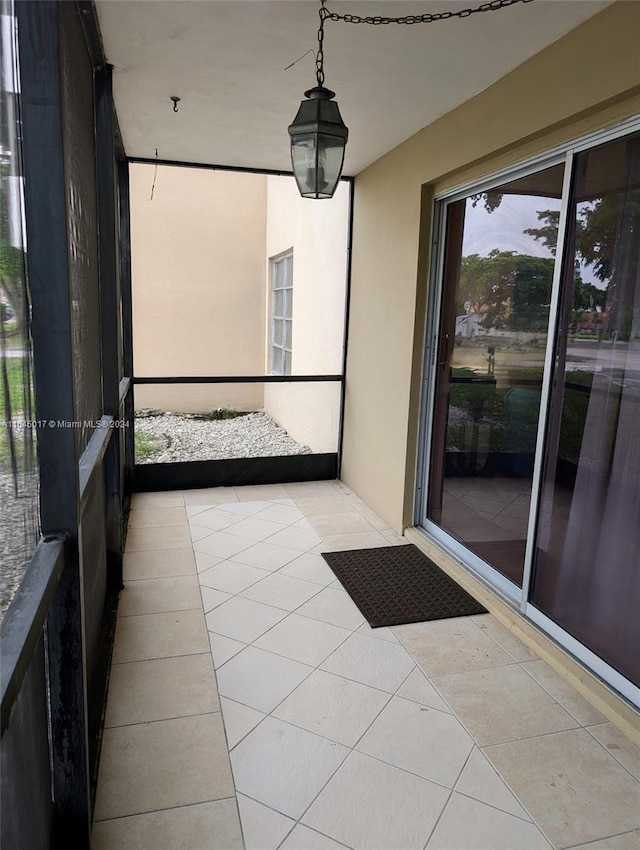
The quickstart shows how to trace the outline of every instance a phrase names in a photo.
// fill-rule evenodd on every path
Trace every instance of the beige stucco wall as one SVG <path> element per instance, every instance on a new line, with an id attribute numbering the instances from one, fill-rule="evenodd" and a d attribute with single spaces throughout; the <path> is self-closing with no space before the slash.
<path id="1" fill-rule="evenodd" d="M 341 182 L 332 199 L 316 202 L 301 198 L 293 178 L 270 177 L 268 181 L 267 203 L 266 250 L 267 260 L 293 248 L 293 282 L 292 375 L 339 374 L 342 369 L 349 202 L 349 185 Z M 314 452 L 335 452 L 337 448 L 340 404 L 340 384 L 324 383 L 271 384 L 265 385 L 265 408 L 298 442 L 310 446 Z M 265 370 L 269 362 L 268 309 L 264 358 Z"/>
<path id="2" fill-rule="evenodd" d="M 265 253 L 267 177 L 262 175 L 172 167 L 158 167 L 152 201 L 150 197 L 154 179 L 154 165 L 131 165 L 131 224 L 133 303 L 134 371 L 137 376 L 188 376 L 261 375 L 264 369 Z M 137 386 L 135 390 L 136 408 L 151 407 L 169 410 L 201 412 L 223 406 L 252 411 L 263 407 L 263 385 L 221 385 Z"/>
<path id="3" fill-rule="evenodd" d="M 398 531 L 412 522 L 422 354 L 433 192 L 477 178 L 640 112 L 640 3 L 632 0 L 615 3 L 510 73 L 485 91 L 432 124 L 358 175 L 355 182 L 353 258 L 343 465 L 342 478 Z"/>

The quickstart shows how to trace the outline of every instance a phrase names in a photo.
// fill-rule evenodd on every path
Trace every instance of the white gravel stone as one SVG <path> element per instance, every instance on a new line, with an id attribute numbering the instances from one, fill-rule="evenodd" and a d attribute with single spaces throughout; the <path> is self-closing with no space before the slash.
<path id="1" fill-rule="evenodd" d="M 213 420 L 203 420 L 168 412 L 157 415 L 135 416 L 135 433 L 157 443 L 157 451 L 145 458 L 137 457 L 135 463 L 149 463 L 295 455 L 313 453 L 310 448 L 298 443 L 263 410 L 229 419 Z"/>

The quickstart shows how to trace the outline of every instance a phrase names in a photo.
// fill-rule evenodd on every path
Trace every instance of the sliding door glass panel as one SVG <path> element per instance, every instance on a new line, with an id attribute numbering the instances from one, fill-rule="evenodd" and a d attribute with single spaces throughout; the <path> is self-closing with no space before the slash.
<path id="1" fill-rule="evenodd" d="M 564 276 L 562 313 L 551 404 L 531 599 L 542 611 L 633 682 L 640 685 L 640 443 L 640 134 L 577 155 Z"/>
<path id="2" fill-rule="evenodd" d="M 549 312 L 561 202 L 564 165 L 558 165 L 448 205 L 447 222 L 427 517 L 517 585 L 522 581 Z"/>

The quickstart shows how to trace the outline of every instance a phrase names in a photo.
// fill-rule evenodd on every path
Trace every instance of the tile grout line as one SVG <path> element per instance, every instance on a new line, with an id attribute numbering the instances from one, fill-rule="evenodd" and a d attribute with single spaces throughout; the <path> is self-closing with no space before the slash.
<path id="1" fill-rule="evenodd" d="M 276 656 L 302 664 L 309 666 L 313 666 L 315 670 L 320 669 L 320 665 L 322 664 L 348 640 L 356 632 L 352 632 L 341 640 L 339 644 L 326 655 L 319 663 L 315 665 L 309 662 L 301 661 L 290 656 L 283 655 L 279 652 L 272 649 L 265 649 L 254 644 L 266 636 L 278 626 L 286 621 L 289 617 L 285 617 L 257 638 L 249 645 L 264 652 L 268 652 Z M 323 622 L 310 619 L 312 618 L 304 618 L 312 621 L 310 622 Z M 323 625 L 332 625 L 326 623 Z M 295 612 L 291 612 L 293 615 Z"/>
<path id="2" fill-rule="evenodd" d="M 307 825 L 302 823 L 302 820 L 330 782 L 335 776 L 350 756 L 355 752 L 367 758 L 371 758 L 374 760 L 393 768 L 413 776 L 426 782 L 428 782 L 450 791 L 450 795 L 454 791 L 446 786 L 444 786 L 434 780 L 428 779 L 407 769 L 391 763 L 379 757 L 364 753 L 356 749 L 361 740 L 367 733 L 378 718 L 387 707 L 392 699 L 396 696 L 398 691 L 406 681 L 416 667 L 415 662 L 413 667 L 398 686 L 395 692 L 381 692 L 388 695 L 388 699 L 384 703 L 364 731 L 352 746 L 342 744 L 316 732 L 311 732 L 311 734 L 317 735 L 325 740 L 338 744 L 349 750 L 348 754 L 344 758 L 336 768 L 326 782 L 310 802 L 309 804 L 297 820 L 296 823 L 306 826 Z M 285 721 L 278 718 L 272 718 L 280 722 L 295 728 L 301 729 L 304 731 L 308 732 L 311 731 L 290 721 Z M 262 723 L 261 720 L 254 729 Z M 470 753 L 465 761 L 465 765 L 470 755 Z M 279 707 L 277 706 L 272 710 L 274 711 Z M 455 782 L 458 783 L 459 775 Z M 272 716 L 271 712 L 270 714 L 266 716 Z M 333 839 L 333 836 L 327 836 Z M 344 679 L 348 677 L 340 677 Z M 247 735 L 252 733 L 248 732 Z M 349 681 L 355 681 L 354 679 Z M 319 834 L 325 834 L 324 832 Z M 283 698 L 286 700 L 287 697 Z"/>
<path id="3" fill-rule="evenodd" d="M 483 753 L 483 749 L 478 742 L 477 738 L 471 732 L 441 691 L 428 675 L 422 669 L 408 648 L 404 647 L 428 682 L 435 690 L 449 708 L 453 717 L 459 722 L 464 730 L 471 738 L 477 748 Z M 496 768 L 491 761 L 485 756 L 487 760 L 505 786 L 514 798 L 530 818 L 532 823 L 542 832 L 541 828 L 537 822 L 533 817 L 527 806 L 522 802 L 511 786 Z M 405 645 L 399 635 L 398 638 L 403 646 Z M 492 669 L 490 668 L 480 668 L 483 669 Z M 512 666 L 510 665 L 501 665 L 504 666 Z M 427 850 L 426 845 L 424 850 Z"/>
<path id="4" fill-rule="evenodd" d="M 438 816 L 431 831 L 423 848 L 423 850 L 427 850 L 428 846 L 431 841 L 444 814 L 452 798 L 456 786 L 473 752 L 473 747 L 465 760 L 459 773 L 449 792 L 447 799 Z"/>
<path id="5" fill-rule="evenodd" d="M 346 745 L 315 732 L 310 733 L 332 743 L 336 743 L 346 748 L 349 752 L 328 779 L 300 816 L 295 822 L 319 832 L 301 821 L 332 779 L 333 779 L 352 753 L 356 752 L 357 754 L 373 760 L 443 789 L 450 793 L 428 839 L 427 844 L 431 839 L 442 814 L 454 792 L 494 810 L 511 817 L 531 826 L 535 826 L 544 836 L 541 828 L 533 819 L 525 818 L 465 792 L 457 791 L 456 786 L 459 781 L 464 770 L 475 749 L 482 750 L 475 743 L 459 772 L 452 788 L 432 779 L 427 778 L 408 769 L 397 765 L 382 758 L 356 749 L 357 745 L 387 706 L 389 702 L 395 695 L 389 694 L 389 699 L 380 710 L 369 726 L 352 747 Z M 236 792 L 280 815 L 294 820 L 290 816 L 268 804 L 256 799 L 246 792 L 240 792 L 236 787 Z M 286 721 L 274 718 L 278 721 L 294 728 L 309 732 L 305 727 L 301 727 L 291 721 Z M 244 736 L 243 740 L 260 725 L 266 717 L 272 716 L 268 713 L 258 724 Z M 525 812 L 527 811 L 525 806 L 521 804 L 517 797 L 511 792 L 515 799 L 522 807 Z M 331 838 L 337 841 L 333 836 L 326 836 Z M 230 700 L 236 703 L 237 700 Z M 493 770 L 493 765 L 489 762 Z M 509 788 L 505 781 L 505 786 Z M 324 835 L 327 833 L 319 833 Z M 234 747 L 238 745 L 240 741 Z"/>
<path id="6" fill-rule="evenodd" d="M 209 654 L 208 649 L 193 653 L 186 653 L 169 656 L 162 656 L 150 658 L 145 658 L 132 660 L 112 662 L 112 666 L 129 665 L 129 664 L 144 663 L 150 661 L 160 661 L 169 659 L 186 658 L 191 658 Z"/>
<path id="7" fill-rule="evenodd" d="M 202 596 L 202 586 L 198 580 L 198 585 L 202 604 L 202 608 L 209 649 L 208 654 L 210 658 L 213 681 L 218 702 L 226 750 L 227 762 L 230 774 L 234 792 L 233 796 L 243 848 L 247 848 L 244 834 L 244 830 L 237 797 L 237 788 L 230 756 L 229 742 L 224 714 L 222 707 L 221 698 L 214 658 L 206 622 L 206 615 L 204 612 L 204 600 Z"/>
<path id="8" fill-rule="evenodd" d="M 337 532 L 338 535 L 347 534 L 354 533 L 352 534 L 368 533 L 375 532 L 384 536 L 380 530 L 376 529 L 362 513 L 358 511 L 365 521 L 371 526 L 370 530 L 357 532 Z M 269 539 L 279 533 L 282 529 L 278 531 L 272 532 L 271 534 L 264 538 L 258 541 L 255 541 L 255 543 L 262 542 L 268 543 Z M 315 529 L 313 529 L 313 533 L 320 539 L 321 543 L 328 545 L 322 535 Z M 216 531 L 217 530 L 212 531 L 212 535 L 208 535 L 204 538 L 200 539 L 206 539 L 216 533 L 224 532 L 224 529 L 220 529 L 222 530 Z M 242 539 L 241 535 L 233 535 L 233 531 L 229 531 L 228 534 L 238 537 Z M 295 521 L 293 523 L 289 523 L 284 527 L 290 527 L 294 525 Z M 303 514 L 303 518 L 307 519 L 303 512 L 298 506 L 298 508 Z M 233 528 L 235 524 L 233 524 L 229 527 Z M 308 553 L 308 549 L 303 551 Z M 252 517 L 246 517 L 247 519 Z M 194 542 L 200 542 L 199 540 Z M 288 546 L 283 548 L 289 548 Z M 245 551 L 244 549 L 239 551 Z M 356 510 L 358 510 L 355 505 Z M 320 545 L 319 543 L 315 545 Z"/>
<path id="9" fill-rule="evenodd" d="M 425 673 L 416 660 L 418 667 L 429 682 L 436 690 L 441 697 L 450 708 L 452 713 L 472 738 L 480 749 L 527 740 L 532 740 L 539 737 L 546 737 L 552 735 L 575 731 L 589 728 L 583 726 L 571 715 L 578 725 L 549 732 L 540 733 L 536 735 L 526 736 L 488 744 L 480 744 L 474 734 L 468 729 L 466 725 L 447 700 L 446 697 L 438 687 L 435 681 Z M 444 674 L 438 674 L 435 678 L 441 676 L 454 676 L 463 675 L 469 672 L 481 672 L 485 670 L 497 669 L 501 669 L 515 665 L 520 666 L 518 662 L 507 664 L 493 666 L 495 667 L 480 668 L 468 671 L 461 671 L 456 673 Z M 564 708 L 559 702 L 552 697 L 557 704 Z M 407 649 L 412 658 L 411 652 Z"/>
<path id="10" fill-rule="evenodd" d="M 350 638 L 357 634 L 358 634 L 362 637 L 367 638 L 371 636 L 358 632 L 362 624 L 361 624 L 355 629 L 349 629 L 343 626 L 335 626 L 335 624 L 313 618 L 303 614 L 297 614 L 297 608 L 296 610 L 289 612 L 287 616 L 269 628 L 250 643 L 245 643 L 245 648 L 251 646 L 264 652 L 266 652 L 285 659 L 309 666 L 314 666 L 306 662 L 302 662 L 274 651 L 275 650 L 268 650 L 255 646 L 255 643 L 286 620 L 288 616 L 295 613 L 299 616 L 309 620 L 312 622 L 316 622 L 350 631 L 350 634 L 341 641 L 334 649 L 329 652 L 327 656 L 318 663 L 314 668 L 330 674 L 338 676 L 347 680 L 379 691 L 386 694 L 389 693 L 392 697 L 395 692 L 387 691 L 378 686 L 364 683 L 341 674 L 334 673 L 328 670 L 324 670 L 321 666 L 323 664 Z M 384 640 L 379 638 L 371 638 L 369 639 L 378 640 L 393 646 L 400 646 L 406 652 L 413 662 L 414 666 L 418 666 L 413 658 L 406 648 L 401 643 L 395 644 L 393 642 Z M 240 641 L 236 638 L 232 638 L 227 635 L 209 630 L 209 634 L 214 634 L 218 636 L 223 637 L 243 643 L 245 641 Z M 218 669 L 222 667 L 243 651 L 244 650 L 239 650 L 237 653 L 222 664 L 220 664 Z M 301 607 L 307 603 L 302 603 Z M 262 605 L 267 603 L 258 603 Z M 318 595 L 316 593 L 313 598 Z M 281 611 L 285 609 L 277 609 Z M 403 681 L 399 687 L 405 682 Z"/>
<path id="11" fill-rule="evenodd" d="M 529 661 L 542 660 L 538 657 L 534 659 L 527 659 L 527 661 L 521 661 L 515 658 L 515 656 L 505 647 L 500 643 L 498 639 L 491 634 L 487 629 L 483 629 L 479 624 L 475 622 L 474 617 L 479 616 L 487 616 L 494 617 L 488 611 L 487 614 L 473 615 L 470 618 L 479 629 L 484 634 L 494 642 L 499 648 L 513 659 L 515 663 L 521 664 L 531 662 Z M 507 629 L 512 636 L 517 640 L 521 640 L 513 633 Z M 524 643 L 523 646 L 528 649 Z M 506 626 L 504 626 L 505 630 Z"/>
<path id="12" fill-rule="evenodd" d="M 318 591 L 302 602 L 294 609 L 283 609 L 265 602 L 258 600 L 254 600 L 249 597 L 243 597 L 242 594 L 247 590 L 255 586 L 265 580 L 269 577 L 281 572 L 286 567 L 290 565 L 292 561 L 298 558 L 294 558 L 276 569 L 269 572 L 266 576 L 258 578 L 257 580 L 241 590 L 234 593 L 222 590 L 219 588 L 209 588 L 215 590 L 219 590 L 221 592 L 230 593 L 230 598 L 235 598 L 237 597 L 247 599 L 269 607 L 277 608 L 277 610 L 286 610 L 288 615 L 295 613 L 306 618 L 316 622 L 323 622 L 328 625 L 332 625 L 338 628 L 342 628 L 350 630 L 353 634 L 366 622 L 363 617 L 363 622 L 359 624 L 356 629 L 349 629 L 349 627 L 343 626 L 314 618 L 304 614 L 298 613 L 301 608 L 313 599 L 314 599 L 323 591 L 329 589 L 331 584 L 321 585 L 318 583 L 303 579 L 283 574 L 286 578 L 291 578 L 295 581 L 306 581 L 310 584 L 318 584 Z M 255 638 L 255 641 L 259 639 L 280 623 L 276 623 L 259 636 Z M 215 608 L 219 607 L 229 600 L 225 600 L 210 610 L 215 610 Z M 308 550 L 305 552 L 301 552 L 297 557 L 307 554 L 310 554 Z M 215 633 L 225 637 L 230 637 L 219 633 Z M 330 588 L 332 589 L 340 592 L 338 588 Z M 234 556 L 230 556 L 227 560 L 231 560 Z M 211 567 L 220 566 L 216 564 Z M 252 641 L 249 645 L 253 645 Z M 201 582 L 199 587 L 202 587 Z M 341 592 L 346 593 L 346 590 Z M 286 616 L 283 620 L 288 618 Z M 206 613 L 212 613 L 210 611 Z"/>
<path id="13" fill-rule="evenodd" d="M 577 844 L 568 845 L 561 847 L 554 848 L 554 850 L 576 850 L 581 850 L 582 847 L 588 848 L 593 846 L 594 847 L 604 840 L 606 840 L 629 836 L 637 837 L 640 831 L 640 827 L 629 831 L 609 835 L 604 838 L 598 838 Z"/>
<path id="14" fill-rule="evenodd" d="M 559 705 L 579 724 L 581 728 L 588 728 L 589 726 L 602 725 L 609 721 L 602 715 L 604 720 L 593 723 L 585 724 L 557 697 L 524 666 L 541 660 L 545 664 L 544 659 L 539 658 L 523 662 L 518 662 L 525 673 L 537 684 Z M 580 694 L 576 690 L 576 694 L 580 697 L 592 708 L 597 711 L 593 705 Z"/>
<path id="15" fill-rule="evenodd" d="M 331 743 L 335 743 L 350 750 L 349 756 L 354 751 L 364 736 L 375 722 L 394 696 L 395 694 L 377 689 L 381 693 L 388 697 L 372 719 L 370 723 L 357 739 L 353 745 L 344 744 L 318 732 L 314 732 L 301 726 L 290 720 L 281 720 L 280 718 L 274 717 L 273 719 L 311 733 L 331 742 Z M 279 703 L 268 716 L 271 716 L 287 698 L 293 694 L 297 688 L 295 688 L 292 692 Z M 339 675 L 337 674 L 329 673 L 329 675 L 333 675 L 355 683 L 356 684 L 363 684 Z M 323 671 L 317 666 L 313 672 L 319 671 L 328 673 L 330 671 Z M 347 755 L 343 761 L 347 759 L 349 755 Z M 316 795 L 313 802 L 317 799 Z M 367 685 L 364 687 L 373 687 Z M 334 773 L 340 768 L 338 767 Z"/>
<path id="16" fill-rule="evenodd" d="M 263 715 L 257 723 L 250 729 L 229 749 L 228 738 L 227 736 L 227 744 L 229 757 L 231 756 L 231 752 L 255 730 L 256 730 L 269 715 L 261 711 L 250 706 L 247 706 L 237 700 L 234 700 L 229 697 L 222 696 L 223 699 L 245 708 L 249 708 Z M 224 710 L 221 705 L 221 712 L 225 729 L 225 737 L 226 735 L 226 724 L 224 721 Z M 234 788 L 236 787 L 234 780 Z M 236 793 L 242 793 L 236 791 Z"/>
<path id="17" fill-rule="evenodd" d="M 633 773 L 631 769 L 624 764 L 617 756 L 616 754 L 610 751 L 608 747 L 599 740 L 591 731 L 592 727 L 600 725 L 607 725 L 605 724 L 593 724 L 590 726 L 583 726 L 584 730 L 589 734 L 592 739 L 602 747 L 604 751 L 614 759 L 619 765 L 625 769 L 636 782 L 640 784 L 640 778 Z M 615 724 L 612 724 L 616 729 Z"/>
<path id="18" fill-rule="evenodd" d="M 326 838 L 333 842 L 340 848 L 344 848 L 344 850 L 353 850 L 355 849 L 343 843 L 313 827 L 300 823 L 300 821 L 296 821 L 291 829 L 274 850 L 278 850 L 283 847 L 284 844 L 287 839 L 293 832 L 296 828 L 298 826 L 302 827 L 324 838 Z"/>
<path id="19" fill-rule="evenodd" d="M 533 820 L 528 817 L 524 817 L 509 811 L 485 800 L 481 800 L 466 792 L 460 791 L 455 788 L 451 790 L 460 795 L 476 802 L 480 802 L 481 804 L 515 818 L 525 823 L 540 829 L 540 828 Z M 523 809 L 526 812 L 525 808 L 515 796 L 512 791 L 511 792 L 515 799 Z"/>
<path id="20" fill-rule="evenodd" d="M 510 661 L 503 663 L 491 665 L 484 667 L 477 667 L 466 670 L 462 670 L 446 673 L 437 673 L 430 675 L 421 667 L 420 667 L 421 671 L 436 688 L 434 679 L 448 677 L 455 677 L 465 675 L 472 673 L 480 673 L 496 669 L 504 669 L 508 667 L 512 667 L 519 666 L 518 662 L 511 660 Z M 411 654 L 409 649 L 406 650 Z M 417 661 L 415 662 L 420 666 Z"/>
<path id="21" fill-rule="evenodd" d="M 195 554 L 207 555 L 211 557 L 218 557 L 220 561 L 202 570 L 196 570 L 198 575 L 210 568 L 216 566 L 221 562 L 232 560 L 244 552 L 253 547 L 268 542 L 264 540 L 261 541 L 251 541 L 249 545 L 233 554 L 225 557 L 195 550 L 194 545 L 196 544 L 192 543 L 192 549 Z M 292 553 L 292 557 L 281 566 L 286 566 L 301 555 L 310 553 L 310 550 L 296 550 L 280 546 L 281 549 L 289 549 Z M 245 566 L 255 566 L 251 564 L 242 564 Z M 262 569 L 267 572 L 265 568 L 256 567 L 256 569 Z M 266 545 L 273 546 L 278 544 L 268 544 Z M 215 533 L 226 533 L 224 532 L 213 532 Z M 195 542 L 200 543 L 201 539 Z M 270 573 L 276 570 L 269 570 Z M 237 539 L 243 539 L 239 537 Z M 239 561 L 238 563 L 244 563 Z M 281 567 L 275 568 L 280 569 Z"/>
<path id="22" fill-rule="evenodd" d="M 180 658 L 181 657 L 206 656 L 209 658 L 211 666 L 212 681 L 214 685 L 216 701 L 218 705 L 218 710 L 210 712 L 199 712 L 168 718 L 158 718 L 137 723 L 113 725 L 105 728 L 112 729 L 121 729 L 139 726 L 148 726 L 154 723 L 170 722 L 174 720 L 178 721 L 183 720 L 189 717 L 209 717 L 219 716 L 225 736 L 226 759 L 230 775 L 232 778 L 231 767 L 228 752 L 228 748 L 224 723 L 219 697 L 219 691 L 217 687 L 217 681 L 215 677 L 215 667 L 209 649 L 208 651 L 168 656 L 162 656 L 161 658 L 141 659 L 131 659 L 127 661 L 114 663 L 132 663 L 148 661 L 159 660 L 164 657 Z M 207 636 L 207 645 L 209 648 L 209 643 L 202 599 L 201 586 L 196 575 L 196 579 L 200 601 L 201 605 L 197 608 L 183 609 L 179 611 L 159 612 L 148 612 L 144 614 L 132 615 L 120 618 L 121 622 L 126 620 L 133 616 L 141 616 L 145 617 L 154 614 L 177 614 L 186 611 L 193 611 L 201 613 L 201 619 L 200 624 L 201 628 Z M 237 808 L 237 800 L 235 794 L 235 783 L 233 786 L 236 811 L 238 819 L 238 826 L 242 829 Z M 197 805 L 203 802 L 214 802 L 212 801 L 200 801 L 184 805 Z M 182 808 L 183 806 L 178 807 L 168 807 L 162 810 L 170 810 L 176 808 Z M 217 799 L 231 799 L 230 797 L 216 798 Z M 115 820 L 116 818 L 105 819 L 102 820 Z M 145 814 L 143 812 L 134 814 Z M 155 580 L 157 577 L 149 580 Z M 193 546 L 191 550 L 193 553 Z"/>
<path id="23" fill-rule="evenodd" d="M 511 739 L 490 744 L 478 745 L 486 747 L 506 743 L 512 743 L 521 740 L 529 740 L 533 738 L 546 736 L 552 734 L 556 734 L 581 728 L 587 729 L 589 727 L 584 724 L 557 698 L 551 693 L 526 670 L 523 670 L 535 684 L 539 686 L 553 701 L 557 705 L 570 716 L 577 726 L 571 726 L 564 729 L 560 729 L 549 732 L 544 732 L 534 735 Z M 475 668 L 471 670 L 442 674 L 436 674 L 434 678 L 453 676 L 460 676 L 469 673 L 481 672 L 486 670 L 501 669 L 513 666 L 517 666 L 522 669 L 524 664 L 531 663 L 531 661 L 521 662 L 515 661 L 505 664 L 495 665 L 488 667 Z M 427 676 L 429 681 L 447 703 L 449 705 L 444 695 L 432 678 Z M 501 649 L 509 654 L 502 646 Z M 592 725 L 603 725 L 597 723 Z M 543 660 L 539 658 L 534 660 Z M 427 675 L 423 670 L 425 676 Z"/>
<path id="24" fill-rule="evenodd" d="M 139 577 L 134 579 L 128 578 L 125 574 L 124 578 L 125 588 L 128 583 L 139 581 L 152 581 L 158 579 L 191 577 L 197 575 L 197 573 L 194 569 L 194 572 L 169 574 L 160 576 L 155 576 L 151 575 Z M 131 553 L 135 555 L 139 553 Z M 125 571 L 126 573 L 126 566 Z"/>
<path id="25" fill-rule="evenodd" d="M 366 685 L 359 681 L 343 675 L 331 672 L 332 671 L 324 670 L 319 666 L 312 669 L 312 672 L 318 671 L 323 672 L 336 677 L 341 678 L 351 683 L 356 684 L 369 688 L 387 696 L 391 698 L 395 695 L 389 691 L 385 691 L 381 688 L 376 686 L 370 685 Z M 222 694 L 225 699 L 229 699 L 239 704 L 257 711 L 262 711 L 261 709 L 257 709 L 255 706 L 247 705 L 246 703 L 242 703 L 240 700 L 232 698 Z M 278 705 L 274 707 L 273 711 L 275 711 L 281 704 L 285 700 L 294 692 L 292 691 L 285 697 L 284 697 Z M 302 684 L 302 680 L 299 685 L 298 685 L 293 689 L 294 691 Z M 430 707 L 431 710 L 437 711 L 439 710 L 432 707 Z M 267 650 L 260 650 L 264 652 L 270 652 Z M 268 713 L 262 712 L 269 716 L 270 712 Z M 279 657 L 286 658 L 286 656 L 277 656 Z M 219 669 L 225 665 L 220 665 Z M 417 702 L 416 702 L 416 704 L 422 704 Z M 237 653 L 240 654 L 241 650 Z M 293 660 L 292 658 L 287 660 Z M 296 663 L 302 663 L 301 661 Z M 340 743 L 339 741 L 334 743 Z M 310 665 L 304 665 L 307 666 L 312 666 Z M 311 733 L 314 734 L 319 734 L 317 733 Z M 250 644 L 246 646 L 251 646 Z M 408 700 L 414 702 L 416 701 Z M 444 711 L 440 713 L 445 713 Z M 295 725 L 294 723 L 290 725 Z M 305 677 L 305 679 L 309 677 Z M 275 654 L 276 653 L 270 653 Z M 233 659 L 228 659 L 231 660 Z M 399 697 L 402 698 L 404 697 Z M 279 718 L 274 718 L 277 719 Z M 286 721 L 281 721 L 284 722 Z M 301 728 L 303 727 L 298 727 Z M 346 745 L 341 745 L 344 746 Z"/>
<path id="26" fill-rule="evenodd" d="M 158 809 L 150 809 L 125 815 L 121 815 L 114 817 L 97 819 L 93 821 L 93 824 L 106 823 L 113 821 L 123 820 L 149 814 L 155 814 L 161 812 L 169 812 L 180 809 L 189 808 L 193 806 L 205 805 L 211 803 L 223 802 L 227 800 L 232 800 L 236 795 L 218 798 L 213 798 L 192 803 L 179 804 L 175 806 L 166 807 Z"/>
<path id="27" fill-rule="evenodd" d="M 218 711 L 197 712 L 169 717 L 155 718 L 147 720 L 142 720 L 131 723 L 126 723 L 104 726 L 105 730 L 109 729 L 120 729 L 145 726 L 150 726 L 150 724 L 177 721 L 188 718 L 199 717 L 208 717 L 222 714 L 221 709 L 216 710 Z"/>
<path id="28" fill-rule="evenodd" d="M 588 733 L 588 727 L 575 726 L 569 728 L 540 733 L 536 735 L 513 739 L 480 745 L 477 745 L 483 750 L 506 745 L 518 743 L 522 741 L 531 741 L 540 738 L 548 738 L 557 735 L 561 735 L 583 731 Z M 600 742 L 595 739 L 605 751 L 608 754 L 607 750 Z M 636 779 L 636 782 L 640 781 Z"/>
<path id="29" fill-rule="evenodd" d="M 144 616 L 150 616 L 166 614 L 178 614 L 190 611 L 201 611 L 199 607 L 192 606 L 187 608 L 182 608 L 157 611 L 137 612 L 126 614 L 119 614 L 117 617 L 118 620 L 127 620 L 133 617 Z"/>
<path id="30" fill-rule="evenodd" d="M 314 543 L 311 547 L 300 550 L 295 547 L 287 546 L 280 543 L 277 544 L 269 543 L 270 539 L 288 528 L 292 527 L 290 524 L 277 531 L 270 534 L 266 537 L 258 540 L 251 540 L 248 546 L 240 550 L 235 554 L 240 554 L 248 548 L 259 543 L 264 543 L 270 545 L 276 545 L 286 549 L 296 552 L 300 555 L 305 553 L 315 546 L 321 543 Z M 226 533 L 230 536 L 234 536 L 239 540 L 248 540 L 240 535 L 234 535 L 231 531 L 221 530 L 222 531 L 212 532 L 212 534 L 196 542 L 202 542 L 215 534 Z M 309 531 L 306 529 L 296 529 L 300 531 Z M 317 534 L 314 530 L 312 533 Z M 320 538 L 320 542 L 322 542 L 322 538 Z M 235 526 L 231 526 L 232 529 Z"/>
<path id="31" fill-rule="evenodd" d="M 247 599 L 250 601 L 259 602 L 270 607 L 276 608 L 279 610 L 290 610 L 288 609 L 284 609 L 270 603 L 264 602 L 260 600 L 251 599 L 251 597 L 247 597 L 241 596 L 244 592 L 257 585 L 271 576 L 275 575 L 280 569 L 270 572 L 264 571 L 265 575 L 258 578 L 239 591 L 233 592 L 228 590 L 224 590 L 219 587 L 211 587 L 208 585 L 203 585 L 212 590 L 217 590 L 224 593 L 228 593 L 231 598 L 237 597 Z M 316 593 L 297 607 L 300 607 L 318 594 Z M 285 576 L 296 581 L 307 581 L 290 576 Z M 215 564 L 210 569 L 220 566 L 220 564 Z M 294 609 L 288 612 L 293 614 L 296 609 Z M 319 591 L 323 589 L 322 586 L 319 586 Z M 313 582 L 309 582 L 309 584 L 317 584 Z M 218 606 L 214 606 L 213 611 Z M 212 613 L 210 611 L 205 613 Z M 224 604 L 223 601 L 220 605 Z M 224 560 L 222 563 L 226 563 Z M 243 566 L 249 566 L 248 564 Z"/>
<path id="32" fill-rule="evenodd" d="M 243 596 L 241 595 L 251 588 L 256 586 L 270 577 L 276 575 L 283 568 L 278 568 L 278 569 L 259 579 L 242 590 L 232 595 L 234 596 L 242 598 L 272 607 L 277 608 L 278 606 L 272 605 L 269 603 Z M 316 597 L 324 588 L 318 584 L 318 590 L 307 599 L 302 602 L 293 609 L 278 609 L 281 610 L 286 610 L 290 614 L 296 613 L 298 609 Z M 308 581 L 306 580 L 284 575 L 286 578 L 290 578 L 294 581 Z M 307 582 L 310 584 L 316 584 L 313 582 Z M 275 626 L 276 624 L 268 630 Z"/>

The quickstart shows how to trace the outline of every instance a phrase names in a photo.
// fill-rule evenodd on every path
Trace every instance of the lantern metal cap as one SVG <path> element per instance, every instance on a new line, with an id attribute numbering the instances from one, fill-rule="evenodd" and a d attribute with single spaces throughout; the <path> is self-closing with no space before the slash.
<path id="1" fill-rule="evenodd" d="M 318 85 L 304 92 L 305 97 L 312 99 L 330 100 L 335 97 L 335 93 L 324 86 Z"/>
<path id="2" fill-rule="evenodd" d="M 288 132 L 292 137 L 312 133 L 322 133 L 342 138 L 346 144 L 348 137 L 348 129 L 345 125 L 340 114 L 338 104 L 331 99 L 336 95 L 332 91 L 321 86 L 317 86 L 305 92 L 306 100 L 302 101 L 293 122 L 288 128 Z"/>

